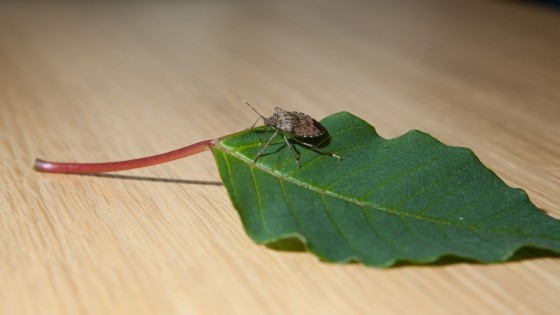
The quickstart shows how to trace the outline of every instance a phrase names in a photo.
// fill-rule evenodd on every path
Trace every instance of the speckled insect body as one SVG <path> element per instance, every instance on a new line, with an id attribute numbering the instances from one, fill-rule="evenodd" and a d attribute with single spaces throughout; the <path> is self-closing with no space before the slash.
<path id="1" fill-rule="evenodd" d="M 292 152 L 295 158 L 296 164 L 298 168 L 301 166 L 299 161 L 300 155 L 294 148 L 290 140 L 292 140 L 310 149 L 323 154 L 332 156 L 340 160 L 339 156 L 331 152 L 325 151 L 312 144 L 301 141 L 296 138 L 314 138 L 322 136 L 325 132 L 325 128 L 318 122 L 311 117 L 301 112 L 290 111 L 286 111 L 282 108 L 276 107 L 272 116 L 267 118 L 263 116 L 245 100 L 241 99 L 244 103 L 250 107 L 259 115 L 259 119 L 263 119 L 264 125 L 271 127 L 275 130 L 274 134 L 270 137 L 263 147 L 257 153 L 254 159 L 255 163 L 261 155 L 262 156 L 265 150 L 279 132 L 283 137 L 285 142 Z M 292 136 L 289 140 L 287 135 Z"/>
<path id="2" fill-rule="evenodd" d="M 290 112 L 283 110 L 282 108 L 276 107 L 273 115 L 268 118 L 263 118 L 264 124 L 273 128 L 290 134 L 296 137 L 312 138 L 320 136 L 324 134 L 324 129 L 319 128 L 320 124 L 309 116 L 303 113 L 294 111 Z"/>

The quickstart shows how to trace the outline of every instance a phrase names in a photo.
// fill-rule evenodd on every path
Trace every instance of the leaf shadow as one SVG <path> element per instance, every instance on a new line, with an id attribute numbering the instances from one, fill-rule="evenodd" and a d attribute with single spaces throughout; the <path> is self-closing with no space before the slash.
<path id="1" fill-rule="evenodd" d="M 487 263 L 476 261 L 472 259 L 460 257 L 452 255 L 446 255 L 433 262 L 427 263 L 418 263 L 407 261 L 400 261 L 394 264 L 391 268 L 416 267 L 443 267 L 462 264 L 477 265 L 490 265 L 514 263 L 545 258 L 560 258 L 560 253 L 556 253 L 552 251 L 544 249 L 531 247 L 523 247 L 515 252 L 511 257 L 503 261 L 491 262 Z"/>
<path id="2" fill-rule="evenodd" d="M 502 262 L 493 262 L 489 263 L 479 262 L 472 259 L 451 255 L 445 255 L 438 259 L 432 262 L 422 263 L 411 261 L 399 261 L 392 265 L 384 268 L 390 269 L 410 267 L 443 267 L 462 264 L 477 265 L 492 265 L 518 262 L 546 258 L 560 258 L 560 254 L 549 250 L 532 247 L 523 247 L 515 252 L 510 258 Z M 287 237 L 263 245 L 269 249 L 281 252 L 303 253 L 308 251 L 304 243 L 298 237 Z M 344 264 L 362 264 L 362 262 L 353 260 Z"/>
<path id="3" fill-rule="evenodd" d="M 100 174 L 78 174 L 76 175 L 85 176 L 98 177 L 105 178 L 127 180 L 141 181 L 158 182 L 164 183 L 185 184 L 195 185 L 218 186 L 223 186 L 223 183 L 219 181 L 190 180 L 186 179 L 178 179 L 166 178 L 154 177 L 140 176 L 130 175 L 112 174 L 108 174 L 102 173 Z"/>

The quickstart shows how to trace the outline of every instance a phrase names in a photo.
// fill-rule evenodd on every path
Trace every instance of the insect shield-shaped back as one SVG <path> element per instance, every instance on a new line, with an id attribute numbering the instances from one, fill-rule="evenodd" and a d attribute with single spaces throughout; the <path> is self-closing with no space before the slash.
<path id="1" fill-rule="evenodd" d="M 264 118 L 264 124 L 278 130 L 289 134 L 295 137 L 310 138 L 318 137 L 324 134 L 326 130 L 321 124 L 309 116 L 302 113 L 293 111 L 291 112 L 286 111 L 276 106 L 275 112 L 270 118 Z"/>
<path id="2" fill-rule="evenodd" d="M 329 135 L 325 128 L 318 122 L 309 116 L 299 112 L 293 112 L 286 111 L 276 106 L 273 116 L 267 118 L 263 116 L 245 100 L 241 98 L 241 101 L 247 105 L 263 119 L 265 125 L 275 129 L 274 133 L 257 153 L 254 159 L 255 163 L 264 153 L 266 149 L 276 135 L 280 133 L 286 144 L 293 153 L 297 168 L 301 167 L 299 160 L 301 154 L 296 150 L 291 142 L 292 141 L 318 153 L 331 156 L 341 160 L 339 156 L 333 153 L 321 149 L 314 143 L 308 142 L 315 142 L 324 145 L 328 142 Z M 302 141 L 297 138 L 307 138 L 311 140 Z M 290 140 L 287 135 L 291 136 Z M 257 120 L 253 126 L 256 124 Z"/>

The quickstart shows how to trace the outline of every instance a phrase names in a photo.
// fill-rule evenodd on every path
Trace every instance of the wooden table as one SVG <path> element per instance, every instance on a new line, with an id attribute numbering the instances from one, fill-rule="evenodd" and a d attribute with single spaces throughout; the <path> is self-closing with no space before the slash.
<path id="1" fill-rule="evenodd" d="M 305 112 L 319 119 L 337 111 L 349 111 L 371 122 L 384 137 L 395 137 L 411 129 L 425 130 L 447 144 L 469 147 L 511 186 L 525 188 L 533 202 L 553 217 L 560 218 L 560 15 L 553 9 L 512 1 L 366 1 L 353 3 L 338 1 L 273 2 L 193 1 L 92 3 L 0 2 L 0 280 L 0 314 L 551 314 L 560 310 L 560 259 L 546 256 L 492 265 L 481 265 L 464 262 L 427 266 L 405 266 L 385 270 L 352 265 L 327 264 L 306 253 L 275 251 L 249 241 L 221 183 L 210 152 L 156 167 L 123 172 L 118 176 L 83 176 L 36 173 L 31 168 L 34 158 L 89 162 L 125 159 L 158 153 L 248 128 L 257 116 L 236 98 L 242 95 L 264 113 L 270 113 L 276 105 Z"/>

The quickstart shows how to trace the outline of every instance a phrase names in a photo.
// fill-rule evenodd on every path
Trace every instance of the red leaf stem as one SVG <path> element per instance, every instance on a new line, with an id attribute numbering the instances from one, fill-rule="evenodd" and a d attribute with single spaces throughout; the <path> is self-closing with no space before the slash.
<path id="1" fill-rule="evenodd" d="M 210 150 L 210 145 L 214 144 L 216 140 L 205 140 L 176 150 L 156 155 L 140 158 L 115 162 L 95 163 L 76 163 L 54 162 L 45 161 L 37 158 L 34 163 L 34 169 L 41 172 L 60 173 L 73 173 L 77 174 L 96 173 L 112 172 L 132 169 L 150 166 L 167 162 L 182 158 L 206 151 Z"/>

